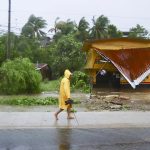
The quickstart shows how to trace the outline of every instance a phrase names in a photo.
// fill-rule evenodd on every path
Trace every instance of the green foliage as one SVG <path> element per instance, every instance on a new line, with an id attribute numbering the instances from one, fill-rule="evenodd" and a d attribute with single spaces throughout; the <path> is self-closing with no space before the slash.
<path id="1" fill-rule="evenodd" d="M 45 97 L 30 95 L 25 95 L 27 96 L 21 95 L 21 96 L 19 95 L 15 96 L 17 95 L 13 95 L 9 96 L 0 96 L 0 105 L 13 105 L 26 106 L 41 105 L 58 105 L 58 98 L 52 97 Z M 81 99 L 74 99 L 74 104 L 77 105 L 81 103 L 80 100 Z"/>
<path id="2" fill-rule="evenodd" d="M 93 20 L 93 27 L 89 30 L 91 31 L 90 34 L 91 38 L 94 39 L 101 39 L 108 38 L 108 30 L 107 32 L 109 23 L 110 22 L 108 18 L 103 15 L 102 15 L 96 19 L 93 17 L 92 22 Z"/>
<path id="3" fill-rule="evenodd" d="M 20 33 L 26 37 L 28 37 L 32 39 L 32 38 L 36 38 L 39 39 L 43 36 L 45 36 L 45 34 L 41 29 L 45 28 L 46 24 L 46 21 L 40 17 L 37 17 L 33 15 L 31 15 L 28 20 L 28 21 L 24 26 L 22 29 L 22 33 Z"/>
<path id="4" fill-rule="evenodd" d="M 108 25 L 108 34 L 109 38 L 118 38 L 122 37 L 122 32 L 118 30 L 117 31 L 117 27 L 111 24 L 112 25 Z"/>
<path id="5" fill-rule="evenodd" d="M 82 42 L 88 39 L 89 37 L 89 24 L 85 19 L 84 17 L 80 19 L 82 20 L 79 21 L 78 27 L 77 25 L 77 30 L 75 34 L 75 36 L 78 40 Z"/>
<path id="6" fill-rule="evenodd" d="M 40 105 L 54 105 L 58 104 L 58 99 L 56 98 L 48 97 L 44 98 L 30 97 L 18 97 L 11 99 L 7 98 L 3 99 L 0 100 L 0 105 L 20 105 L 25 106 Z"/>
<path id="7" fill-rule="evenodd" d="M 148 35 L 148 31 L 143 27 L 138 24 L 137 23 L 136 27 L 131 28 L 129 33 L 129 37 L 132 38 L 144 38 Z"/>
<path id="8" fill-rule="evenodd" d="M 83 65 L 84 59 L 84 55 L 81 49 L 82 44 L 76 40 L 72 34 L 69 34 L 62 37 L 61 37 L 55 46 L 54 50 L 52 54 L 54 57 L 53 56 L 52 69 L 55 77 L 59 77 L 63 75 L 64 74 L 64 70 L 67 69 L 72 70 L 70 71 L 78 70 L 83 67 L 84 63 Z"/>
<path id="9" fill-rule="evenodd" d="M 71 90 L 72 92 L 76 90 L 79 90 L 83 92 L 87 92 L 88 93 L 90 89 L 89 84 L 89 77 L 84 73 L 80 71 L 75 71 L 73 74 L 71 81 Z M 41 82 L 40 87 L 41 91 L 59 91 L 60 84 L 62 77 L 56 80 L 53 80 L 49 81 L 45 80 L 44 82 Z"/>
<path id="10" fill-rule="evenodd" d="M 6 60 L 7 50 L 7 45 L 8 47 L 7 43 L 8 37 L 8 33 L 5 34 L 0 37 L 0 63 L 1 63 Z M 10 40 L 11 38 L 10 43 L 11 52 L 10 50 L 8 53 L 9 57 L 12 58 L 13 58 L 16 50 L 17 44 L 18 46 L 19 36 L 15 35 L 12 31 L 10 34 Z M 12 50 L 13 48 L 13 52 Z"/>
<path id="11" fill-rule="evenodd" d="M 69 19 L 65 22 L 66 21 L 61 21 L 57 22 L 57 20 L 60 18 L 57 18 L 55 22 L 55 26 L 54 24 L 55 27 L 49 30 L 52 32 L 54 31 L 55 32 L 55 36 L 54 34 L 53 38 L 56 42 L 63 36 L 69 34 L 75 33 L 76 29 L 76 25 L 75 22 L 74 22 Z"/>
<path id="12" fill-rule="evenodd" d="M 20 39 L 17 45 L 16 51 L 16 55 L 24 57 L 28 57 L 32 55 L 31 46 L 28 41 L 28 40 L 23 37 L 20 37 Z"/>
<path id="13" fill-rule="evenodd" d="M 56 25 L 57 29 L 64 35 L 66 35 L 75 31 L 74 28 L 75 30 L 75 22 L 74 22 L 69 19 L 65 22 L 63 21 L 59 21 Z"/>
<path id="14" fill-rule="evenodd" d="M 34 93 L 39 92 L 40 89 L 41 75 L 40 73 L 36 71 L 34 66 L 30 61 L 29 59 L 25 58 L 17 58 L 13 60 L 9 60 L 4 63 L 0 69 L 0 90 L 2 93 L 9 94 L 27 93 Z"/>
<path id="15" fill-rule="evenodd" d="M 79 71 L 75 71 L 73 74 L 71 81 L 72 88 L 75 89 L 79 89 L 84 92 L 89 92 L 90 89 L 89 84 L 89 77 L 83 72 Z"/>
<path id="16" fill-rule="evenodd" d="M 5 42 L 4 37 L 0 37 L 0 65 L 5 59 L 6 52 L 5 49 Z"/>

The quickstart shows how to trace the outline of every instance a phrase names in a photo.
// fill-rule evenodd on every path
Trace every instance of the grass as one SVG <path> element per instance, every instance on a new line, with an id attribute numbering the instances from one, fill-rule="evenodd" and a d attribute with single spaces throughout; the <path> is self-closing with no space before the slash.
<path id="1" fill-rule="evenodd" d="M 45 80 L 43 83 L 42 81 L 40 87 L 41 91 L 58 91 L 59 89 L 60 80 L 53 80 L 49 81 Z"/>

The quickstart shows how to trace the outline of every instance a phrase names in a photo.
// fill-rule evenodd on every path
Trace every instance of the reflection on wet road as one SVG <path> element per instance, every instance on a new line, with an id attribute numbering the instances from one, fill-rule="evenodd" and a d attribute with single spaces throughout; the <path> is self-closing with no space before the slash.
<path id="1" fill-rule="evenodd" d="M 48 129 L 27 129 L 5 130 L 0 130 L 0 150 L 122 150 L 120 149 L 127 150 L 149 150 L 150 144 L 150 128 L 121 128 L 111 129 L 113 128 L 105 129 L 107 128 L 99 129 L 80 129 L 72 128 L 74 129 L 66 128 L 50 128 Z"/>

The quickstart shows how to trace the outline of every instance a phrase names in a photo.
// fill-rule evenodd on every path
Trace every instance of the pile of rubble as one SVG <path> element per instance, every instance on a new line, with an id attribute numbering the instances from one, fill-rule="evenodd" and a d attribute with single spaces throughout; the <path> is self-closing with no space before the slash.
<path id="1" fill-rule="evenodd" d="M 89 110 L 97 111 L 102 110 L 121 110 L 129 106 L 126 104 L 130 103 L 130 98 L 125 96 L 121 96 L 118 94 L 114 94 L 103 92 L 96 92 L 98 93 L 91 94 L 89 99 L 88 99 L 84 102 Z"/>

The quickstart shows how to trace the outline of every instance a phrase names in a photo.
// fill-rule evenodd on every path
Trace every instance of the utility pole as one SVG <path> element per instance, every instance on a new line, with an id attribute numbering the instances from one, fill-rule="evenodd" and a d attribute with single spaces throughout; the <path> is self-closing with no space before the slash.
<path id="1" fill-rule="evenodd" d="M 10 34 L 11 30 L 10 32 L 11 28 L 11 0 L 7 0 L 9 1 L 8 12 L 8 34 L 7 38 L 8 36 L 7 41 L 7 59 L 10 59 L 10 47 L 11 43 Z"/>

